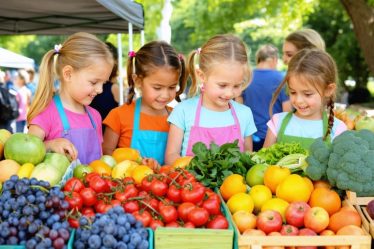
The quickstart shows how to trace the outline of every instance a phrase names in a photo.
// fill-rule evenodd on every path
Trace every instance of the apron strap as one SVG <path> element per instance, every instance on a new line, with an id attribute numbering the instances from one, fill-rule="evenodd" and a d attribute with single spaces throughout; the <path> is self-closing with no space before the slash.
<path id="1" fill-rule="evenodd" d="M 70 125 L 69 123 L 65 112 L 59 95 L 55 95 L 54 94 L 53 99 L 57 108 L 57 110 L 61 119 L 63 126 L 64 131 L 65 133 L 70 129 Z"/>
<path id="2" fill-rule="evenodd" d="M 96 128 L 96 124 L 91 113 L 89 112 L 88 107 L 87 109 L 85 105 L 84 108 L 90 119 L 92 125 L 95 130 Z"/>
<path id="3" fill-rule="evenodd" d="M 285 117 L 282 122 L 277 136 L 277 140 L 280 141 L 283 139 L 284 133 L 287 126 L 289 122 L 292 117 L 292 112 L 289 112 Z"/>
<path id="4" fill-rule="evenodd" d="M 237 125 L 240 129 L 240 124 L 238 118 L 236 114 L 236 112 L 234 108 L 230 102 L 229 103 L 229 107 L 231 111 L 232 117 L 233 115 L 235 125 Z"/>
<path id="5" fill-rule="evenodd" d="M 202 94 L 201 94 L 198 101 L 198 104 L 195 116 L 194 126 L 199 126 L 200 118 L 201 109 L 202 101 Z"/>
<path id="6" fill-rule="evenodd" d="M 135 101 L 135 110 L 134 114 L 133 129 L 135 130 L 139 130 L 140 120 L 141 104 L 141 97 L 139 98 Z"/>

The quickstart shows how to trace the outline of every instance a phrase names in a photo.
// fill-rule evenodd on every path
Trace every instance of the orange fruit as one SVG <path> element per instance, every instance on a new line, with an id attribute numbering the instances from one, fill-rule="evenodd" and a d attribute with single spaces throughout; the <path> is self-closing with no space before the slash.
<path id="1" fill-rule="evenodd" d="M 361 218 L 358 212 L 351 210 L 345 209 L 340 211 L 339 211 L 332 215 L 329 222 L 328 229 L 331 230 L 336 233 L 343 227 L 349 225 L 354 225 L 360 227 L 361 225 Z"/>
<path id="2" fill-rule="evenodd" d="M 256 222 L 257 218 L 253 213 L 246 211 L 242 210 L 238 210 L 240 211 L 235 212 L 232 217 L 234 222 L 238 228 L 238 229 L 242 234 L 245 230 L 249 229 L 253 229 L 256 228 Z"/>
<path id="3" fill-rule="evenodd" d="M 230 199 L 229 198 L 235 194 L 240 193 L 245 193 L 246 191 L 246 185 L 243 176 L 242 176 L 238 174 L 233 174 L 225 178 L 220 188 L 220 192 L 225 201 L 226 200 Z"/>
<path id="4" fill-rule="evenodd" d="M 12 175 L 16 175 L 18 171 L 21 166 L 15 161 L 10 159 L 8 159 L 0 161 L 0 183 L 4 182 L 9 179 Z"/>
<path id="5" fill-rule="evenodd" d="M 304 178 L 297 174 L 292 174 L 288 176 L 277 186 L 276 192 L 276 196 L 290 203 L 299 201 L 308 202 L 310 196 L 312 191 L 311 190 L 310 186 L 307 181 L 306 182 Z"/>
<path id="6" fill-rule="evenodd" d="M 93 172 L 95 172 L 101 175 L 111 175 L 111 168 L 108 164 L 101 160 L 94 160 L 88 165 L 92 168 Z"/>
<path id="7" fill-rule="evenodd" d="M 288 168 L 282 167 L 275 165 L 271 165 L 265 170 L 264 177 L 264 185 L 268 186 L 274 195 L 275 195 L 277 186 L 288 176 L 292 173 L 290 171 Z"/>
<path id="8" fill-rule="evenodd" d="M 138 163 L 140 163 L 142 159 L 140 154 L 138 150 L 131 148 L 128 147 L 124 148 L 118 148 L 113 151 L 112 156 L 116 161 L 118 163 L 119 163 L 125 160 L 129 160 L 134 161 Z"/>
<path id="9" fill-rule="evenodd" d="M 146 176 L 154 173 L 152 169 L 145 165 L 138 165 L 140 166 L 136 166 L 132 171 L 131 176 L 134 180 L 136 184 L 141 184 L 142 181 L 145 176 L 146 178 Z"/>
<path id="10" fill-rule="evenodd" d="M 328 212 L 330 216 L 339 211 L 341 207 L 341 200 L 338 194 L 333 190 L 323 187 L 319 187 L 312 191 L 309 201 L 309 206 L 314 207 L 318 206 L 323 208 Z"/>
<path id="11" fill-rule="evenodd" d="M 247 211 L 251 213 L 253 213 L 252 212 L 254 208 L 254 204 L 252 199 L 250 195 L 245 193 L 237 193 L 229 198 L 227 202 L 227 205 L 231 213 L 234 213 L 241 210 Z"/>
<path id="12" fill-rule="evenodd" d="M 313 182 L 314 188 L 318 188 L 321 187 L 330 189 L 331 187 L 330 183 L 326 181 L 322 180 L 318 180 Z"/>
<path id="13" fill-rule="evenodd" d="M 191 156 L 183 156 L 185 157 L 181 157 L 177 159 L 176 159 L 172 165 L 175 168 L 185 168 L 189 164 L 193 157 Z"/>
<path id="14" fill-rule="evenodd" d="M 360 227 L 355 225 L 348 225 L 341 228 L 337 231 L 336 235 L 365 235 L 365 234 L 364 230 Z"/>

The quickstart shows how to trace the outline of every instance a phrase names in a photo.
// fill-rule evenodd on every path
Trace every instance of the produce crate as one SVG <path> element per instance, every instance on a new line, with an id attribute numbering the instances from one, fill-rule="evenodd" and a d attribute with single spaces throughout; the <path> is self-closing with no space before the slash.
<path id="1" fill-rule="evenodd" d="M 73 177 L 73 172 L 76 167 L 81 164 L 79 160 L 78 159 L 73 161 L 72 161 L 70 165 L 68 167 L 61 180 L 58 184 L 58 186 L 63 187 L 65 185 L 66 181 Z"/>
<path id="2" fill-rule="evenodd" d="M 232 248 L 233 244 L 233 239 L 234 231 L 230 219 L 229 214 L 222 204 L 221 209 L 225 216 L 229 221 L 229 229 L 204 229 L 196 228 L 192 229 L 184 228 L 169 228 L 159 227 L 155 230 L 154 234 L 155 238 L 155 249 L 214 249 L 227 249 Z"/>
<path id="3" fill-rule="evenodd" d="M 366 207 L 369 202 L 374 199 L 374 197 L 357 197 L 356 193 L 355 192 L 347 191 L 346 193 L 348 201 L 354 205 L 361 217 L 362 221 L 362 225 L 370 234 L 374 239 L 374 221 L 367 212 Z"/>
<path id="4" fill-rule="evenodd" d="M 146 228 L 148 232 L 148 237 L 149 247 L 147 248 L 151 249 L 154 249 L 154 233 L 152 229 L 150 228 Z"/>

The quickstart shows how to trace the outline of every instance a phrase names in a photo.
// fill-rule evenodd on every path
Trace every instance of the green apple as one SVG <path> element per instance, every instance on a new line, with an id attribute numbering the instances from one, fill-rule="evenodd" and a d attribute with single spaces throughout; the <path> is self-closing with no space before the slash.
<path id="1" fill-rule="evenodd" d="M 115 158 L 109 155 L 103 155 L 100 159 L 100 160 L 105 162 L 107 164 L 112 168 L 117 164 L 116 160 L 114 159 Z"/>
<path id="2" fill-rule="evenodd" d="M 82 180 L 83 178 L 84 180 L 85 175 L 89 174 L 89 173 L 93 172 L 93 170 L 90 166 L 82 164 L 76 166 L 73 172 L 73 176 L 77 178 Z"/>
<path id="3" fill-rule="evenodd" d="M 249 169 L 246 175 L 246 181 L 249 186 L 261 185 L 264 184 L 264 173 L 265 171 L 268 167 L 268 165 L 264 164 L 256 164 Z"/>

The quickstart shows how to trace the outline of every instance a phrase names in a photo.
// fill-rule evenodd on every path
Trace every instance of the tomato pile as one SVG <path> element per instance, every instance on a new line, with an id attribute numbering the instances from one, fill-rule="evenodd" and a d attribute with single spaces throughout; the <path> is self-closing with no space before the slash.
<path id="1" fill-rule="evenodd" d="M 228 229 L 228 221 L 221 211 L 221 201 L 219 196 L 214 192 L 197 181 L 193 175 L 184 169 L 176 169 L 169 166 L 165 166 L 160 168 L 157 173 L 145 176 L 142 180 L 140 184 L 136 184 L 133 178 L 127 177 L 123 179 L 114 179 L 108 176 L 95 173 L 88 174 L 82 181 L 76 178 L 72 178 L 68 180 L 64 187 L 65 195 L 71 211 L 70 213 L 69 222 L 72 227 L 79 227 L 78 217 L 82 215 L 88 217 L 92 217 L 97 213 L 105 213 L 115 206 L 121 206 L 126 213 L 130 213 L 146 227 L 154 229 L 159 226 L 174 227 L 224 229 Z"/>

